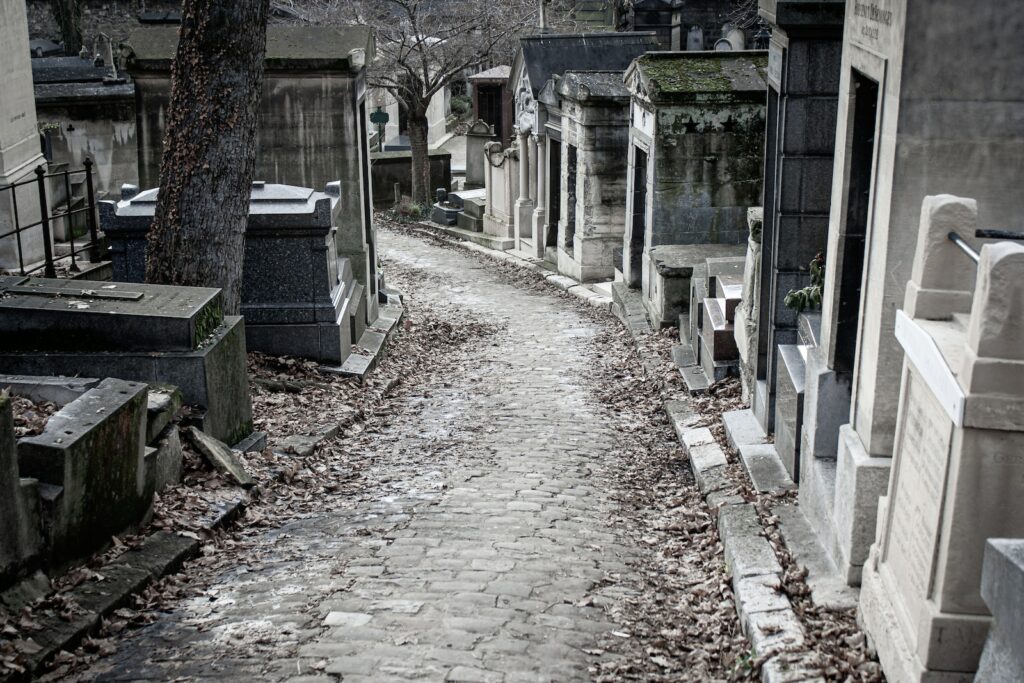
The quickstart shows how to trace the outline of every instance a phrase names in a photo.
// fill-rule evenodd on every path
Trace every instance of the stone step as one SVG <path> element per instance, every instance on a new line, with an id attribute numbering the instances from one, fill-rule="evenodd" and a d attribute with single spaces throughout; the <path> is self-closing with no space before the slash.
<path id="1" fill-rule="evenodd" d="M 719 289 L 719 281 L 727 283 L 735 281 L 741 284 L 745 265 L 745 249 L 743 255 L 710 257 L 705 260 L 708 283 L 709 296 L 721 297 L 722 295 Z"/>
<path id="2" fill-rule="evenodd" d="M 698 338 L 698 354 L 700 362 L 700 366 L 709 384 L 724 379 L 729 376 L 734 376 L 738 375 L 738 360 L 715 360 L 705 338 L 702 333 Z"/>
<path id="3" fill-rule="evenodd" d="M 456 223 L 456 227 L 476 233 L 482 233 L 483 229 L 483 223 L 482 218 L 472 216 L 472 215 L 467 212 L 462 212 L 457 215 Z"/>
<path id="4" fill-rule="evenodd" d="M 803 417 L 806 362 L 806 346 L 779 344 L 779 360 L 777 376 L 775 411 L 776 449 L 783 464 L 793 480 L 799 482 L 800 478 L 800 454 Z"/>
<path id="5" fill-rule="evenodd" d="M 671 356 L 675 364 L 680 368 L 691 367 L 697 365 L 696 355 L 690 345 L 676 344 L 671 349 Z"/>
<path id="6" fill-rule="evenodd" d="M 725 300 L 725 317 L 730 323 L 734 322 L 736 308 L 742 300 L 742 282 L 736 283 L 729 282 L 729 283 L 724 282 L 723 279 L 719 279 L 717 286 L 718 291 L 717 296 Z"/>
<path id="7" fill-rule="evenodd" d="M 464 212 L 474 218 L 482 220 L 485 210 L 485 200 L 474 198 L 468 198 L 464 200 Z"/>
<path id="8" fill-rule="evenodd" d="M 707 297 L 703 301 L 703 313 L 700 336 L 705 342 L 714 361 L 738 361 L 738 350 L 734 335 L 734 326 L 725 318 L 726 304 L 725 299 Z"/>

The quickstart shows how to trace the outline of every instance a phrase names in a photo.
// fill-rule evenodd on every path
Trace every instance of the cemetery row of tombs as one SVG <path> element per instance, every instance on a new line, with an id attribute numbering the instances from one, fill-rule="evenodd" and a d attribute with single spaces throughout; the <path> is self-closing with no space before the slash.
<path id="1" fill-rule="evenodd" d="M 1024 541 L 1000 540 L 1024 537 L 1024 240 L 1020 227 L 1024 154 L 1022 53 L 1009 27 L 1022 11 L 994 2 L 974 3 L 968 19 L 955 2 L 914 0 L 793 2 L 760 0 L 760 14 L 773 29 L 768 51 L 656 52 L 653 33 L 524 36 L 506 84 L 517 124 L 513 140 L 495 140 L 486 125 L 475 125 L 467 139 L 467 188 L 433 214 L 449 233 L 541 262 L 571 279 L 609 289 L 618 303 L 637 292 L 654 326 L 678 326 L 680 342 L 672 353 L 689 390 L 696 395 L 727 376 L 739 376 L 750 409 L 724 415 L 725 428 L 758 491 L 798 491 L 798 518 L 783 533 L 795 546 L 808 538 L 831 579 L 811 584 L 816 602 L 859 607 L 858 615 L 891 681 L 971 680 L 981 661 L 986 680 L 1024 680 Z"/>
<path id="2" fill-rule="evenodd" d="M 240 465 L 235 452 L 263 450 L 267 435 L 254 431 L 246 351 L 311 359 L 327 371 L 360 377 L 368 372 L 401 313 L 399 296 L 386 288 L 378 263 L 370 181 L 365 82 L 366 32 L 274 30 L 269 41 L 259 145 L 261 165 L 291 164 L 274 153 L 290 144 L 274 137 L 279 114 L 290 98 L 312 100 L 332 136 L 329 157 L 316 173 L 327 178 L 318 189 L 258 181 L 253 183 L 245 241 L 241 315 L 225 315 L 220 289 L 144 285 L 146 234 L 155 212 L 158 188 L 124 185 L 119 199 L 97 200 L 95 167 L 72 171 L 43 161 L 39 141 L 23 1 L 1 0 L 0 43 L 9 46 L 10 68 L 0 76 L 4 96 L 0 100 L 0 268 L 8 274 L 0 274 L 0 605 L 13 606 L 42 590 L 39 571 L 55 574 L 105 548 L 113 536 L 139 529 L 151 516 L 155 494 L 182 481 L 184 442 L 244 487 L 253 483 Z M 174 27 L 152 32 L 133 63 L 150 147 L 139 155 L 158 158 L 176 38 Z M 316 78 L 294 78 L 315 65 Z"/>

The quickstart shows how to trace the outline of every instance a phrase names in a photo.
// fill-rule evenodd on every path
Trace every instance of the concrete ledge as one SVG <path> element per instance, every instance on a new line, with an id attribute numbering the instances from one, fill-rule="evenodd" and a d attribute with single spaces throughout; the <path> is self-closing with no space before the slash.
<path id="1" fill-rule="evenodd" d="M 738 447 L 740 459 L 751 480 L 753 486 L 756 491 L 764 493 L 776 493 L 797 489 L 796 484 L 792 481 L 776 451 L 773 444 L 764 443 L 760 444 L 743 444 Z"/>
<path id="2" fill-rule="evenodd" d="M 742 410 L 726 412 L 722 414 L 723 423 L 727 440 L 732 448 L 737 449 L 744 445 L 764 444 L 768 442 L 768 438 L 752 410 Z"/>
<path id="3" fill-rule="evenodd" d="M 47 619 L 39 619 L 43 628 L 32 633 L 32 640 L 41 647 L 38 652 L 25 655 L 27 672 L 21 679 L 13 678 L 7 680 L 29 680 L 35 673 L 41 673 L 43 665 L 61 650 L 73 650 L 83 638 L 98 630 L 103 620 L 128 601 L 131 596 L 139 593 L 157 579 L 180 570 L 186 561 L 198 555 L 201 542 L 193 538 L 160 531 L 148 536 L 139 548 L 127 551 L 101 568 L 103 581 L 86 581 L 64 594 L 83 610 L 67 622 L 56 615 Z M 209 512 L 201 521 L 201 528 L 211 531 L 236 518 L 244 509 L 248 502 L 248 496 L 243 492 L 212 504 Z"/>

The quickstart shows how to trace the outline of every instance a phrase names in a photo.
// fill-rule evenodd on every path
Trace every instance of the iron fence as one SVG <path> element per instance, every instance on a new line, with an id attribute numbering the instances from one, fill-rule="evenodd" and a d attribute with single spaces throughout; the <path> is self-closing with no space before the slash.
<path id="1" fill-rule="evenodd" d="M 35 169 L 35 177 L 0 187 L 0 202 L 6 198 L 11 209 L 13 229 L 0 235 L 0 241 L 14 237 L 18 259 L 18 275 L 29 275 L 41 273 L 46 277 L 53 278 L 58 276 L 57 263 L 70 258 L 68 269 L 72 274 L 80 272 L 79 261 L 81 256 L 89 251 L 89 262 L 101 260 L 97 221 L 97 206 L 93 180 L 93 160 L 86 158 L 82 169 L 65 169 L 49 174 L 42 164 Z M 41 230 L 43 260 L 26 263 L 25 243 L 34 230 Z M 54 220 L 64 220 L 67 253 L 55 254 L 53 227 Z M 88 241 L 80 240 L 77 246 L 76 239 L 85 235 L 76 235 L 78 217 L 84 215 Z M 72 194 L 72 186 L 80 184 L 83 179 L 85 184 L 84 205 L 74 206 L 83 197 Z M 22 224 L 21 216 L 34 216 L 38 213 L 40 220 Z M 26 191 L 32 197 L 27 206 L 24 197 Z M 22 198 L 19 206 L 19 190 L 21 190 Z M 26 189 L 34 185 L 37 191 Z"/>

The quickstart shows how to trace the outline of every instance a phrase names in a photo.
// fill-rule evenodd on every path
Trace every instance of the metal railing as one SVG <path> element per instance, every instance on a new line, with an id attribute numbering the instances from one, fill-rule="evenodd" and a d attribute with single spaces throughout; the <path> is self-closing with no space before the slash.
<path id="1" fill-rule="evenodd" d="M 995 239 L 1019 241 L 1024 241 L 1024 232 L 995 229 L 977 229 L 974 237 L 984 239 Z M 978 263 L 980 259 L 980 254 L 960 235 L 956 231 L 952 231 L 947 234 L 947 238 L 970 258 L 973 262 Z"/>
<path id="2" fill-rule="evenodd" d="M 23 275 L 38 274 L 41 270 L 44 277 L 53 278 L 58 276 L 57 263 L 70 258 L 68 269 L 71 273 L 80 273 L 79 258 L 86 250 L 90 252 L 90 261 L 99 260 L 95 250 L 99 248 L 96 199 L 93 180 L 93 161 L 87 158 L 84 162 L 84 168 L 74 170 L 66 169 L 53 173 L 48 173 L 42 164 L 35 169 L 35 177 L 0 187 L 0 200 L 8 192 L 14 229 L 0 235 L 0 241 L 12 237 L 16 240 L 18 259 L 18 274 Z M 42 232 L 43 262 L 26 263 L 24 242 L 36 228 Z M 52 222 L 60 219 L 66 221 L 68 253 L 55 256 Z M 75 217 L 85 213 L 89 240 L 77 247 Z M 85 186 L 84 206 L 74 207 L 75 200 L 82 198 L 73 194 L 72 185 L 78 182 L 84 176 Z M 29 206 L 25 205 L 24 197 L 19 207 L 19 190 L 33 185 L 37 186 L 35 192 Z M 64 198 L 52 203 L 49 188 L 54 183 L 63 187 Z M 35 215 L 37 205 L 40 220 L 22 225 L 20 215 Z M 62 211 L 51 215 L 53 208 Z"/>

